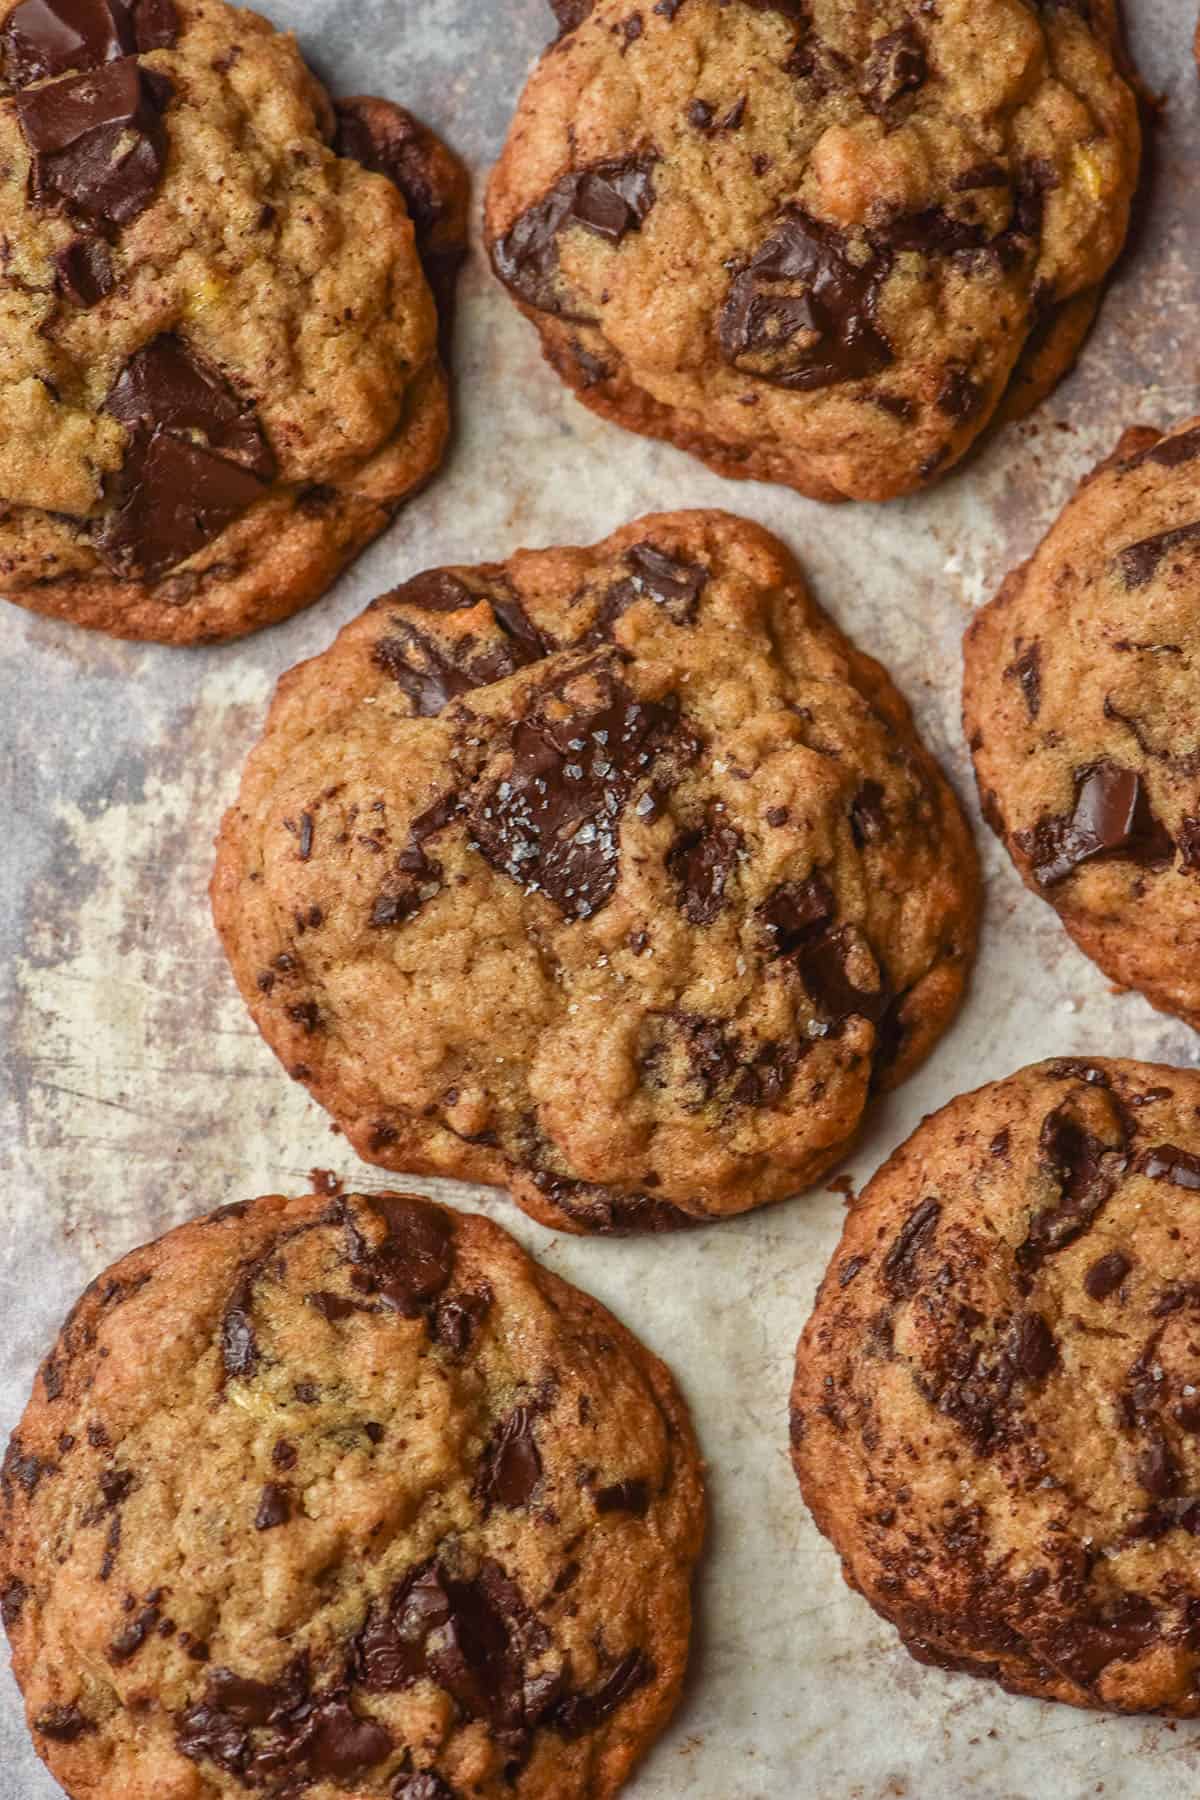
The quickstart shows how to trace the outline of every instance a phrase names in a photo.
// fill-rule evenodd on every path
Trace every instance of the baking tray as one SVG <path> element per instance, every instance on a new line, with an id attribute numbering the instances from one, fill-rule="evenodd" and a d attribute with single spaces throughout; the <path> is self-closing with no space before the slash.
<path id="1" fill-rule="evenodd" d="M 260 1041 L 237 996 L 210 926 L 206 897 L 213 835 L 279 673 L 320 649 L 372 596 L 428 565 L 501 559 L 516 547 L 593 541 L 647 509 L 730 506 L 772 528 L 798 553 L 823 604 L 862 645 L 885 661 L 913 704 L 926 739 L 975 806 L 959 721 L 959 639 L 971 612 L 1034 545 L 1080 476 L 1135 419 L 1166 425 L 1199 409 L 1200 92 L 1191 58 L 1192 0 L 1126 0 L 1131 44 L 1150 89 L 1166 97 L 1132 243 L 1077 372 L 1026 425 L 1004 430 L 931 494 L 884 507 L 826 508 L 779 488 L 725 482 L 686 457 L 597 421 L 563 391 L 475 248 L 461 288 L 458 432 L 448 467 L 327 598 L 291 622 L 229 647 L 191 652 L 121 644 L 0 605 L 0 1028 L 3 1032 L 0 1429 L 12 1428 L 60 1317 L 91 1276 L 134 1245 L 212 1206 L 265 1191 L 301 1191 L 316 1166 L 366 1188 L 396 1184 L 358 1162 Z M 840 1577 L 836 1559 L 807 1518 L 787 1461 L 786 1403 L 794 1342 L 840 1227 L 845 1197 L 832 1189 L 676 1239 L 608 1242 L 553 1236 L 493 1192 L 427 1181 L 428 1192 L 495 1216 L 556 1271 L 595 1292 L 674 1367 L 690 1399 L 711 1472 L 712 1518 L 688 1691 L 674 1722 L 627 1790 L 633 1800 L 1069 1800 L 1193 1796 L 1200 1773 L 1200 1729 L 1083 1713 L 1006 1696 L 988 1684 L 920 1668 Z M 1091 1052 L 1200 1064 L 1200 1037 L 1110 988 L 982 834 L 988 898 L 981 957 L 966 1011 L 923 1072 L 883 1105 L 846 1170 L 857 1188 L 925 1113 L 957 1093 L 1044 1055 Z M 526 71 L 553 27 L 541 0 L 277 0 L 270 7 L 336 92 L 385 92 L 426 116 L 473 165 L 477 202 Z M 52 1800 L 60 1791 L 33 1755 L 6 1663 L 0 1675 L 0 1800 Z"/>

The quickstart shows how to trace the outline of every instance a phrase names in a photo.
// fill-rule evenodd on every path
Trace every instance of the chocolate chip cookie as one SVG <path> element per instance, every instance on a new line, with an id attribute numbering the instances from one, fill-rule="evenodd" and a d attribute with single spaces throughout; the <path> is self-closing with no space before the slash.
<path id="1" fill-rule="evenodd" d="M 465 232 L 466 180 L 452 156 L 406 112 L 382 100 L 349 100 L 336 109 L 302 62 L 294 41 L 256 15 L 206 0 L 0 0 L 0 591 L 24 606 L 123 636 L 186 644 L 235 636 L 287 615 L 316 597 L 437 467 L 448 431 L 448 402 L 435 307 L 418 253 L 423 249 L 443 290 Z"/>
<path id="2" fill-rule="evenodd" d="M 359 1154 L 384 1166 L 503 1183 L 544 1223 L 570 1230 L 662 1229 L 775 1201 L 811 1183 L 845 1152 L 874 1089 L 902 1081 L 944 1030 L 959 1002 L 976 932 L 977 863 L 958 805 L 885 673 L 850 645 L 812 603 L 790 554 L 760 528 L 722 513 L 647 516 L 591 548 L 521 552 L 502 565 L 426 571 L 379 600 L 321 656 L 286 675 L 220 835 L 213 893 L 216 920 L 241 991 L 270 1046 L 336 1119 Z"/>
<path id="3" fill-rule="evenodd" d="M 247 1794 L 405 1800 L 606 1800 L 665 1722 L 678 1699 L 689 1645 L 690 1578 L 704 1528 L 700 1465 L 687 1413 L 668 1371 L 593 1299 L 541 1269 L 496 1225 L 407 1195 L 272 1197 L 227 1207 L 129 1255 L 91 1285 L 68 1318 L 5 1457 L 0 1484 L 0 1599 L 37 1749 L 70 1796 L 234 1800 Z"/>
<path id="4" fill-rule="evenodd" d="M 1055 907 L 1074 940 L 1114 980 L 1139 990 L 1155 1005 L 1200 1027 L 1200 974 L 1194 961 L 1200 935 L 1200 420 L 1169 433 L 1135 428 L 1075 495 L 1032 559 L 1012 575 L 965 636 L 964 718 L 986 817 L 1007 848 L 1027 885 Z"/>
<path id="5" fill-rule="evenodd" d="M 990 421 L 1034 406 L 1073 362 L 1124 238 L 1141 155 L 1136 99 L 1120 71 L 1116 0 L 645 0 L 554 0 L 563 34 L 536 66 L 490 186 L 486 222 L 494 269 L 539 331 L 547 358 L 590 408 L 636 431 L 668 439 L 726 475 L 780 481 L 818 499 L 883 499 L 922 487 L 957 462 Z"/>
<path id="6" fill-rule="evenodd" d="M 816 1522 L 841 1555 L 845 1577 L 896 1629 L 918 1660 L 995 1679 L 1013 1691 L 1084 1706 L 1194 1717 L 1200 1710 L 1200 1345 L 1197 1341 L 1200 1251 L 1200 1075 L 1124 1061 L 1047 1062 L 954 1101 L 921 1127 L 871 1181 L 851 1213 L 800 1344 L 791 1410 L 795 1469 Z"/>

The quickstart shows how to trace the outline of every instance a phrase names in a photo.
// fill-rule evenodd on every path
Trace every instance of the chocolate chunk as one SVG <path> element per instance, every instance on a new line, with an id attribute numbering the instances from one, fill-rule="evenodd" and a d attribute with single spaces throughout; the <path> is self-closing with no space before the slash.
<path id="1" fill-rule="evenodd" d="M 889 253 L 868 246 L 862 260 L 851 260 L 848 239 L 839 231 L 792 206 L 731 286 L 717 325 L 723 354 L 733 366 L 782 386 L 809 391 L 873 376 L 894 361 L 892 350 L 877 321 L 880 290 L 892 265 Z"/>
<path id="2" fill-rule="evenodd" d="M 77 1741 L 81 1736 L 96 1729 L 96 1723 L 84 1714 L 73 1704 L 65 1706 L 56 1706 L 46 1709 L 33 1719 L 33 1728 L 35 1732 L 54 1742 L 69 1743 Z"/>
<path id="3" fill-rule="evenodd" d="M 942 1210 L 941 1201 L 931 1197 L 924 1200 L 908 1215 L 885 1257 L 882 1266 L 883 1280 L 889 1291 L 896 1297 L 909 1297 L 915 1290 L 918 1277 L 918 1263 L 926 1247 L 932 1242 Z"/>
<path id="4" fill-rule="evenodd" d="M 221 1338 L 223 1365 L 226 1376 L 245 1379 L 252 1377 L 258 1367 L 259 1353 L 251 1316 L 252 1296 L 252 1276 L 248 1273 L 240 1278 L 234 1290 L 222 1321 Z"/>
<path id="5" fill-rule="evenodd" d="M 377 1297 L 386 1307 L 408 1318 L 417 1318 L 447 1285 L 453 1272 L 455 1257 L 453 1226 L 441 1209 L 413 1196 L 385 1193 L 363 1198 L 358 1202 L 386 1224 L 386 1234 L 381 1244 L 371 1246 L 358 1229 L 351 1206 L 342 1202 L 333 1214 L 346 1228 L 349 1258 L 355 1269 L 354 1284 L 362 1293 Z"/>
<path id="6" fill-rule="evenodd" d="M 982 390 L 966 368 L 957 365 L 946 368 L 935 401 L 940 411 L 948 417 L 960 422 L 970 418 L 979 409 L 983 396 Z"/>
<path id="7" fill-rule="evenodd" d="M 1085 1233 L 1113 1193 L 1118 1179 L 1127 1166 L 1123 1131 L 1114 1120 L 1111 1143 L 1097 1136 L 1070 1098 L 1044 1118 L 1039 1140 L 1042 1155 L 1061 1192 L 1057 1202 L 1034 1213 L 1025 1239 L 1016 1252 L 1018 1265 L 1025 1270 L 1037 1268 L 1046 1257 L 1057 1253 Z"/>
<path id="8" fill-rule="evenodd" d="M 394 589 L 388 597 L 389 602 L 414 607 L 420 610 L 436 613 L 453 613 L 479 605 L 483 597 L 473 591 L 458 577 L 448 570 L 436 569 L 421 573 Z"/>
<path id="9" fill-rule="evenodd" d="M 375 900 L 369 921 L 375 927 L 396 925 L 411 917 L 441 889 L 443 865 L 427 855 L 424 846 L 429 839 L 443 830 L 457 814 L 460 802 L 455 794 L 448 794 L 432 804 L 413 821 L 406 844 Z"/>
<path id="10" fill-rule="evenodd" d="M 291 1516 L 290 1498 L 286 1489 L 274 1483 L 267 1483 L 263 1488 L 254 1523 L 255 1531 L 265 1532 L 287 1523 Z"/>
<path id="11" fill-rule="evenodd" d="M 457 1800 L 455 1792 L 436 1771 L 427 1770 L 416 1774 L 401 1776 L 392 1790 L 393 1800 Z"/>
<path id="12" fill-rule="evenodd" d="M 867 843 L 880 841 L 887 837 L 887 818 L 885 804 L 885 791 L 880 783 L 871 778 L 862 783 L 851 804 L 849 819 L 852 835 L 856 848 L 861 850 Z M 772 822 L 768 813 L 768 822 Z"/>
<path id="13" fill-rule="evenodd" d="M 29 1590 L 19 1578 L 9 1577 L 0 1593 L 0 1617 L 6 1630 L 11 1631 L 18 1622 L 28 1596 Z"/>
<path id="14" fill-rule="evenodd" d="M 681 832 L 665 855 L 666 868 L 676 886 L 679 906 L 690 923 L 701 926 L 711 924 L 728 905 L 727 889 L 738 864 L 744 841 L 741 832 L 727 820 L 719 803 L 711 802 L 706 810 L 704 824 L 697 829 Z"/>
<path id="15" fill-rule="evenodd" d="M 681 741 L 676 697 L 641 702 L 604 663 L 583 677 L 570 675 L 547 693 L 540 711 L 516 723 L 512 730 L 512 763 L 508 774 L 477 797 L 471 809 L 471 828 L 481 853 L 495 867 L 530 892 L 542 892 L 567 918 L 588 919 L 609 900 L 618 879 L 620 818 L 638 780 L 651 773 L 658 753 Z M 564 690 L 586 678 L 597 690 L 594 702 L 574 702 Z"/>
<path id="16" fill-rule="evenodd" d="M 1031 861 L 1033 874 L 1040 887 L 1051 887 L 1063 881 L 1082 863 L 1103 858 L 1121 858 L 1147 867 L 1170 862 L 1174 853 L 1171 839 L 1153 812 L 1142 778 L 1135 771 L 1104 761 L 1075 770 L 1075 801 L 1071 812 L 1043 817 L 1032 829 L 1014 833 L 1014 842 Z"/>
<path id="17" fill-rule="evenodd" d="M 152 202 L 161 180 L 167 152 L 167 137 L 162 116 L 174 93 L 171 82 L 159 72 L 144 69 L 134 58 L 125 58 L 96 70 L 18 93 L 12 103 L 26 143 L 33 154 L 30 197 L 42 207 L 65 207 L 76 217 L 97 225 L 125 226 Z"/>
<path id="18" fill-rule="evenodd" d="M 24 0 L 11 11 L 0 34 L 0 62 L 7 85 L 20 87 L 71 71 L 89 70 L 139 52 L 172 47 L 178 36 L 178 19 L 170 0 L 135 0 L 132 8 L 120 0 Z"/>
<path id="19" fill-rule="evenodd" d="M 1195 1191 L 1200 1190 L 1200 1156 L 1170 1145 L 1165 1144 L 1147 1150 L 1141 1154 L 1135 1165 L 1136 1171 L 1156 1181 L 1165 1181 L 1182 1188 Z"/>
<path id="20" fill-rule="evenodd" d="M 836 902 L 824 874 L 818 871 L 803 881 L 791 881 L 778 885 L 757 911 L 770 940 L 772 953 L 775 957 L 790 957 L 832 923 L 836 915 Z"/>
<path id="21" fill-rule="evenodd" d="M 1105 1300 L 1118 1290 L 1132 1266 L 1130 1259 L 1119 1250 L 1107 1254 L 1095 1261 L 1088 1269 L 1084 1277 L 1083 1285 L 1088 1296 L 1096 1302 Z"/>
<path id="22" fill-rule="evenodd" d="M 626 1512 L 642 1518 L 646 1515 L 650 1499 L 649 1484 L 641 1478 L 624 1480 L 597 1490 L 594 1495 L 594 1502 L 597 1513 Z"/>
<path id="23" fill-rule="evenodd" d="M 391 634 L 378 640 L 372 649 L 372 661 L 395 681 L 412 703 L 417 717 L 433 717 L 440 713 L 452 699 L 480 685 L 466 668 L 457 666 L 444 646 L 397 617 L 393 620 Z"/>
<path id="24" fill-rule="evenodd" d="M 157 1627 L 160 1621 L 160 1612 L 157 1602 L 148 1602 L 142 1610 L 108 1645 L 107 1656 L 113 1664 L 120 1665 L 131 1660 L 143 1646 L 147 1638 Z"/>
<path id="25" fill-rule="evenodd" d="M 1017 1367 L 1022 1375 L 1030 1381 L 1042 1381 L 1059 1360 L 1058 1348 L 1051 1330 L 1040 1313 L 1024 1311 L 1014 1319 L 1012 1329 L 1012 1354 Z"/>
<path id="26" fill-rule="evenodd" d="M 108 246 L 100 238 L 77 238 L 54 256 L 56 289 L 67 299 L 82 309 L 90 308 L 112 291 L 116 283 Z"/>
<path id="27" fill-rule="evenodd" d="M 958 218 L 943 208 L 938 207 L 915 213 L 899 214 L 884 228 L 873 235 L 877 254 L 884 254 L 885 250 L 916 253 L 930 259 L 954 256 L 965 257 L 969 264 L 979 252 L 991 248 L 985 228 L 974 220 Z"/>
<path id="28" fill-rule="evenodd" d="M 710 574 L 708 567 L 669 554 L 646 540 L 631 547 L 625 557 L 631 568 L 630 580 L 638 594 L 648 594 L 663 606 L 675 623 L 684 625 L 693 619 Z"/>
<path id="29" fill-rule="evenodd" d="M 548 0 L 558 21 L 560 39 L 578 28 L 592 14 L 595 0 Z"/>
<path id="30" fill-rule="evenodd" d="M 1160 1430 L 1153 1428 L 1147 1432 L 1147 1441 L 1138 1459 L 1137 1476 L 1140 1483 L 1148 1492 L 1159 1498 L 1166 1498 L 1176 1491 L 1179 1481 L 1179 1471 L 1166 1441 Z"/>
<path id="31" fill-rule="evenodd" d="M 134 433 L 162 428 L 190 440 L 201 434 L 208 449 L 229 458 L 266 482 L 275 476 L 277 463 L 261 429 L 255 408 L 240 397 L 219 372 L 206 364 L 174 333 L 161 334 L 130 358 L 115 381 L 105 401 L 105 409 Z"/>
<path id="32" fill-rule="evenodd" d="M 476 1489 L 486 1505 L 497 1504 L 511 1508 L 523 1507 L 533 1495 L 542 1474 L 542 1462 L 533 1434 L 534 1412 L 527 1406 L 517 1406 L 493 1433 L 483 1453 Z"/>
<path id="33" fill-rule="evenodd" d="M 272 1461 L 274 1466 L 281 1470 L 289 1470 L 295 1467 L 297 1462 L 297 1452 L 294 1444 L 285 1439 L 280 1439 L 275 1443 L 272 1453 Z"/>
<path id="34" fill-rule="evenodd" d="M 476 1292 L 462 1292 L 439 1302 L 432 1316 L 431 1330 L 434 1341 L 455 1354 L 464 1354 L 470 1347 L 479 1328 L 491 1307 L 493 1297 L 491 1289 L 485 1286 Z"/>
<path id="35" fill-rule="evenodd" d="M 1035 640 L 1019 651 L 1012 664 L 1004 670 L 1005 677 L 1018 681 L 1030 719 L 1035 721 L 1040 713 L 1041 699 L 1041 644 L 1039 640 Z"/>
<path id="36" fill-rule="evenodd" d="M 1050 1646 L 1051 1659 L 1072 1679 L 1086 1686 L 1095 1682 L 1111 1662 L 1135 1657 L 1153 1643 L 1158 1631 L 1157 1614 L 1152 1604 L 1141 1595 L 1122 1593 L 1085 1619 L 1074 1619 L 1063 1627 L 1060 1635 Z"/>
<path id="37" fill-rule="evenodd" d="M 792 958 L 819 1016 L 829 1026 L 825 1035 L 836 1035 L 849 1018 L 858 1016 L 877 1026 L 887 1015 L 890 998 L 884 983 L 873 989 L 860 989 L 848 973 L 851 956 L 860 945 L 858 934 L 849 926 L 804 943 Z"/>
<path id="38" fill-rule="evenodd" d="M 865 68 L 861 94 L 869 108 L 878 114 L 883 114 L 904 94 L 922 86 L 928 74 L 928 57 L 923 39 L 912 20 L 908 20 L 899 28 L 878 39 L 872 44 Z"/>
<path id="39" fill-rule="evenodd" d="M 698 1222 L 693 1215 L 645 1193 L 628 1193 L 562 1176 L 543 1169 L 531 1175 L 534 1186 L 557 1207 L 586 1226 L 589 1232 L 605 1235 L 675 1232 L 692 1226 Z"/>
<path id="40" fill-rule="evenodd" d="M 1200 520 L 1159 533 L 1121 549 L 1117 554 L 1116 561 L 1127 589 L 1133 591 L 1143 588 L 1153 580 L 1165 559 L 1174 552 L 1200 540 Z"/>
<path id="41" fill-rule="evenodd" d="M 653 1679 L 656 1672 L 653 1664 L 641 1650 L 632 1650 L 620 1661 L 601 1685 L 590 1693 L 566 1695 L 551 1708 L 547 1721 L 570 1741 L 594 1730 L 610 1716 L 634 1693 Z"/>
<path id="42" fill-rule="evenodd" d="M 641 227 L 656 202 L 653 171 L 659 158 L 656 152 L 647 151 L 629 158 L 606 160 L 562 176 L 542 199 L 522 213 L 507 233 L 492 246 L 492 261 L 499 279 L 521 299 L 537 310 L 573 317 L 564 301 L 559 273 L 559 237 L 571 225 L 578 224 L 614 245 Z"/>
<path id="43" fill-rule="evenodd" d="M 1180 467 L 1200 456 L 1200 427 L 1195 427 L 1188 431 L 1162 438 L 1154 444 L 1122 462 L 1119 467 L 1123 473 L 1150 463 L 1167 468 Z"/>
<path id="44" fill-rule="evenodd" d="M 101 1472 L 99 1484 L 104 1510 L 113 1510 L 122 1504 L 134 1486 L 135 1476 L 133 1470 L 110 1468 Z"/>
<path id="45" fill-rule="evenodd" d="M 250 1788 L 269 1787 L 272 1792 L 293 1793 L 322 1778 L 348 1779 L 382 1761 L 393 1748 L 391 1735 L 375 1721 L 354 1714 L 343 1691 L 313 1696 L 306 1658 L 300 1656 L 273 1685 L 242 1678 L 225 1668 L 211 1672 L 204 1702 L 179 1716 L 175 1741 L 180 1751 L 194 1761 L 211 1760 Z M 269 1728 L 272 1734 L 254 1746 L 248 1734 L 252 1728 Z"/>

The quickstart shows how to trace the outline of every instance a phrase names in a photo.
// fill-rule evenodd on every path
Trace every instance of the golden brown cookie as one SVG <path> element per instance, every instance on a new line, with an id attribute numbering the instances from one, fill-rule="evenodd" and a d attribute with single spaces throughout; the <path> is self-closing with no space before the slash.
<path id="1" fill-rule="evenodd" d="M 957 803 L 884 671 L 850 645 L 815 606 L 788 551 L 760 528 L 724 513 L 688 512 L 644 517 L 595 546 L 520 553 L 502 565 L 427 571 L 380 599 L 321 656 L 286 674 L 221 833 L 212 892 L 216 920 L 241 991 L 270 1046 L 336 1119 L 359 1154 L 384 1166 L 505 1184 L 543 1222 L 571 1230 L 663 1229 L 760 1205 L 802 1189 L 838 1160 L 857 1132 L 872 1091 L 904 1080 L 945 1029 L 959 1003 L 975 940 L 976 856 Z"/>
<path id="2" fill-rule="evenodd" d="M 1031 560 L 1011 575 L 996 599 L 973 620 L 965 641 L 964 724 L 971 747 L 985 815 L 1006 846 L 1026 884 L 1055 907 L 1075 942 L 1114 980 L 1142 991 L 1153 1004 L 1200 1027 L 1200 494 L 1200 420 L 1166 435 L 1139 427 L 1125 434 L 1116 452 L 1085 481 Z"/>
<path id="3" fill-rule="evenodd" d="M 631 429 L 670 440 L 726 475 L 784 482 L 818 499 L 884 499 L 925 486 L 959 460 L 993 418 L 1017 416 L 1044 396 L 1073 361 L 1125 237 L 1141 157 L 1137 100 L 1124 74 L 1115 0 L 940 0 L 936 6 L 904 0 L 554 0 L 563 32 L 534 69 L 488 191 L 487 232 L 494 269 L 539 331 L 547 358 L 587 406 Z"/>
<path id="4" fill-rule="evenodd" d="M 73 1800 L 239 1800 L 246 1795 L 367 1800 L 607 1800 L 672 1712 L 682 1684 L 690 1627 L 690 1580 L 704 1528 L 700 1464 L 686 1411 L 667 1370 L 594 1300 L 540 1268 L 496 1225 L 407 1195 L 270 1197 L 225 1208 L 130 1255 L 92 1283 L 66 1322 L 6 1455 L 0 1486 L 0 1599 L 37 1749 Z"/>
<path id="5" fill-rule="evenodd" d="M 1200 1711 L 1200 1331 L 1200 1075 L 1175 1068 L 1098 1060 L 1046 1062 L 952 1102 L 920 1128 L 878 1173 L 852 1209 L 799 1347 L 791 1416 L 794 1465 L 815 1521 L 841 1555 L 846 1580 L 892 1623 L 918 1660 L 995 1679 L 1016 1692 L 1092 1707 L 1193 1717 Z"/>
<path id="6" fill-rule="evenodd" d="M 398 106 L 364 99 L 334 107 L 301 60 L 295 41 L 255 14 L 206 0 L 0 0 L 0 431 L 0 590 L 20 604 L 121 636 L 187 644 L 233 637 L 291 613 L 317 596 L 438 466 L 450 417 L 434 304 L 419 258 L 424 249 L 442 286 L 465 235 L 466 177 L 447 151 Z"/>

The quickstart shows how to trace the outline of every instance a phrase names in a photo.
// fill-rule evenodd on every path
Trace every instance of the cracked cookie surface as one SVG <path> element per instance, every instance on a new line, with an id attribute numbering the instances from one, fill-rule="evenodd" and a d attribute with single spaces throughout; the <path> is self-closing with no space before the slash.
<path id="1" fill-rule="evenodd" d="M 1030 561 L 1011 575 L 995 600 L 973 622 L 965 638 L 964 726 L 971 748 L 985 816 L 1004 843 L 1027 886 L 1054 906 L 1074 940 L 1112 979 L 1140 991 L 1156 1006 L 1200 1028 L 1200 978 L 1195 965 L 1200 936 L 1200 549 L 1200 421 L 1189 421 L 1167 434 L 1135 427 L 1081 487 Z"/>
<path id="2" fill-rule="evenodd" d="M 1194 1071 L 1119 1061 L 1060 1060 L 1035 1066 L 953 1102 L 919 1128 L 873 1179 L 851 1211 L 799 1347 L 791 1417 L 794 1466 L 817 1524 L 841 1555 L 845 1577 L 896 1629 L 918 1660 L 995 1679 L 1017 1692 L 1093 1707 L 1193 1716 L 1200 1710 L 1200 1590 L 1194 1545 L 1200 1526 L 1200 1347 L 1197 1343 L 1200 1157 L 1200 1079 Z"/>
<path id="3" fill-rule="evenodd" d="M 629 428 L 673 441 L 727 475 L 785 482 L 819 499 L 885 499 L 924 486 L 957 461 L 994 417 L 1015 416 L 1038 402 L 1072 363 L 1124 238 L 1141 155 L 1136 101 L 1123 75 L 1113 0 L 938 0 L 775 0 L 558 0 L 562 33 L 532 74 L 488 192 L 487 231 L 494 269 L 540 332 L 547 357 L 587 406 Z"/>
<path id="4" fill-rule="evenodd" d="M 212 896 L 217 923 L 242 993 L 270 1046 L 335 1117 L 360 1155 L 386 1166 L 505 1184 L 543 1222 L 573 1230 L 663 1229 L 776 1201 L 816 1180 L 854 1139 L 872 1091 L 904 1079 L 954 1016 L 973 949 L 977 900 L 976 856 L 956 801 L 883 670 L 851 646 L 812 602 L 791 555 L 762 529 L 723 513 L 649 515 L 590 548 L 521 552 L 502 565 L 429 571 L 379 599 L 324 654 L 285 675 L 220 836 Z"/>
<path id="5" fill-rule="evenodd" d="M 438 465 L 448 429 L 448 394 L 437 346 L 438 319 L 420 257 L 427 250 L 438 278 L 465 232 L 465 175 L 427 130 L 389 101 L 352 100 L 335 107 L 302 62 L 294 40 L 257 15 L 206 0 L 18 0 L 0 13 L 0 591 L 20 604 L 122 636 L 183 643 L 237 636 L 312 601 Z"/>
<path id="6" fill-rule="evenodd" d="M 239 1800 L 245 1795 L 406 1800 L 607 1800 L 676 1705 L 688 1650 L 691 1575 L 704 1527 L 699 1462 L 686 1411 L 667 1370 L 595 1301 L 537 1266 L 500 1228 L 409 1195 L 270 1197 L 226 1208 L 126 1257 L 91 1285 L 67 1320 L 7 1452 L 0 1482 L 0 1599 L 37 1749 L 75 1800 Z"/>

